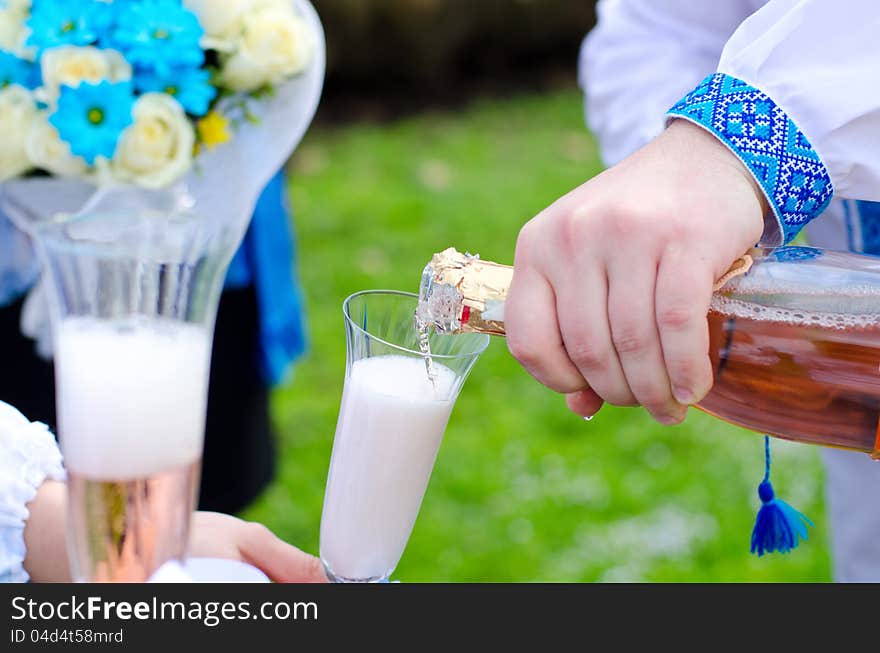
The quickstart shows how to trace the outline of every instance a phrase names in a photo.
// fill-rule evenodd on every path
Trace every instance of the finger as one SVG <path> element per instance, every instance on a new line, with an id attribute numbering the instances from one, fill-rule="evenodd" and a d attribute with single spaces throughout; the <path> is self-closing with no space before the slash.
<path id="1" fill-rule="evenodd" d="M 319 559 L 303 552 L 281 540 L 265 527 L 258 524 L 248 524 L 249 532 L 240 551 L 246 562 L 260 568 L 273 582 L 294 583 L 319 583 L 328 582 Z"/>
<path id="2" fill-rule="evenodd" d="M 710 390 L 713 380 L 712 368 L 709 356 L 709 340 L 707 316 L 712 292 L 712 273 L 708 270 L 702 271 L 687 262 L 684 256 L 673 254 L 664 257 L 659 267 L 655 302 L 656 306 L 656 323 L 658 327 L 663 355 L 675 398 L 680 404 L 692 404 L 701 400 Z"/>
<path id="3" fill-rule="evenodd" d="M 566 395 L 566 402 L 569 409 L 576 414 L 586 418 L 591 418 L 599 411 L 603 404 L 603 400 L 591 388 Z"/>
<path id="4" fill-rule="evenodd" d="M 607 310 L 607 278 L 604 270 L 597 262 L 594 268 L 581 273 L 576 277 L 567 270 L 567 280 L 557 295 L 556 311 L 559 317 L 560 328 L 568 357 L 576 366 L 593 391 L 606 402 L 620 406 L 629 406 L 638 404 L 628 384 L 613 345 Z"/>
<path id="5" fill-rule="evenodd" d="M 555 295 L 548 281 L 533 268 L 521 267 L 515 270 L 505 307 L 506 339 L 509 350 L 528 372 L 543 384 L 558 392 L 569 393 L 587 388 L 587 384 L 577 368 L 568 357 L 561 336 L 557 319 Z"/>
<path id="6" fill-rule="evenodd" d="M 673 424 L 682 421 L 687 410 L 675 401 L 665 366 L 655 319 L 654 301 L 656 282 L 657 264 L 655 260 L 645 257 L 625 257 L 617 256 L 610 262 L 608 309 L 612 340 L 629 386 L 637 401 L 649 411 L 655 419 L 665 424 Z"/>

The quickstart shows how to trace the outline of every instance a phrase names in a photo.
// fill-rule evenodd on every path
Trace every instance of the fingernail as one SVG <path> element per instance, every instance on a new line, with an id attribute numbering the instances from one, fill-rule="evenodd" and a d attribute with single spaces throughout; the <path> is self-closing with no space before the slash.
<path id="1" fill-rule="evenodd" d="M 680 424 L 684 420 L 686 413 L 679 416 L 664 415 L 656 418 L 662 424 L 668 426 L 672 426 Z"/>
<path id="2" fill-rule="evenodd" d="M 684 388 L 674 388 L 673 393 L 676 400 L 679 403 L 683 405 L 690 405 L 695 403 L 695 397 L 693 393 L 689 390 Z"/>

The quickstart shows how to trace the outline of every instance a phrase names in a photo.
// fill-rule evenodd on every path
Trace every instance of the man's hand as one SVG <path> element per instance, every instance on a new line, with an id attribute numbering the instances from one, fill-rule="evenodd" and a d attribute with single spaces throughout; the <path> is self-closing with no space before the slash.
<path id="1" fill-rule="evenodd" d="M 585 417 L 594 414 L 604 402 L 623 406 L 644 405 L 661 424 L 680 423 L 689 405 L 700 401 L 711 388 L 713 376 L 708 354 L 707 315 L 714 281 L 723 275 L 733 261 L 761 239 L 766 201 L 759 187 L 744 165 L 707 131 L 678 119 L 658 138 L 638 152 L 560 199 L 524 226 L 517 242 L 514 276 L 504 311 L 509 350 L 535 378 L 555 390 L 568 395 L 568 407 Z"/>

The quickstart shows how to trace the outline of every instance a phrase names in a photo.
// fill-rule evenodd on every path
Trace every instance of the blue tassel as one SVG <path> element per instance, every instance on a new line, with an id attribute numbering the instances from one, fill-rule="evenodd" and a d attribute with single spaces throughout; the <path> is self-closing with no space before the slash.
<path id="1" fill-rule="evenodd" d="M 786 553 L 798 546 L 800 539 L 807 540 L 808 534 L 807 526 L 813 526 L 813 521 L 782 500 L 775 498 L 774 490 L 769 478 L 770 474 L 770 438 L 765 435 L 765 474 L 758 490 L 762 505 L 758 512 L 751 539 L 751 551 L 759 556 L 774 552 Z"/>

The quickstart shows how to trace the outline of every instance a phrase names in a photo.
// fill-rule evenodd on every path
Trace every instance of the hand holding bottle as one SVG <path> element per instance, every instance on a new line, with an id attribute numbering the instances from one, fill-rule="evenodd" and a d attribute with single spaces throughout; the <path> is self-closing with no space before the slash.
<path id="1" fill-rule="evenodd" d="M 660 423 L 673 424 L 683 420 L 687 405 L 700 401 L 712 387 L 707 313 L 714 283 L 733 262 L 761 238 L 767 203 L 756 181 L 738 159 L 711 135 L 684 120 L 676 120 L 655 141 L 557 201 L 524 226 L 517 242 L 513 280 L 504 310 L 509 350 L 531 374 L 548 387 L 568 395 L 568 406 L 585 417 L 596 413 L 603 401 L 616 405 L 643 405 Z"/>

